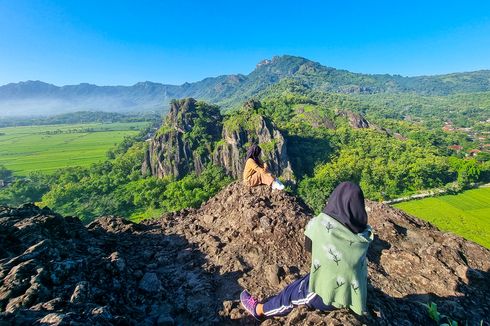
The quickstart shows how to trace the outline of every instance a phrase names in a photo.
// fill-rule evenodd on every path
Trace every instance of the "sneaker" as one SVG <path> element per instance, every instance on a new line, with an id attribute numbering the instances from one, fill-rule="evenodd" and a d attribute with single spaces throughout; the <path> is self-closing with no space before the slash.
<path id="1" fill-rule="evenodd" d="M 248 313 L 249 312 L 255 319 L 260 320 L 260 318 L 257 314 L 256 311 L 256 307 L 259 302 L 247 291 L 245 290 L 244 289 L 240 295 L 240 300 L 242 305 Z"/>
<path id="2" fill-rule="evenodd" d="M 282 190 L 286 187 L 277 179 L 275 179 L 272 184 L 272 189 Z"/>

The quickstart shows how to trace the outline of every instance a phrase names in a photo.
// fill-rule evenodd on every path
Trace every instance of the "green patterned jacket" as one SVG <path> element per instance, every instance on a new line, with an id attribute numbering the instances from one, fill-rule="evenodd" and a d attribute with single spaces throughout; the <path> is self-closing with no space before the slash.
<path id="1" fill-rule="evenodd" d="M 363 233 L 353 234 L 350 230 L 333 218 L 322 212 L 308 223 L 304 234 L 312 240 L 312 260 L 310 274 L 309 290 L 319 295 L 326 305 L 332 305 L 337 308 L 347 307 L 359 315 L 366 311 L 367 283 L 367 252 L 369 245 L 373 238 L 372 230 L 369 225 Z"/>

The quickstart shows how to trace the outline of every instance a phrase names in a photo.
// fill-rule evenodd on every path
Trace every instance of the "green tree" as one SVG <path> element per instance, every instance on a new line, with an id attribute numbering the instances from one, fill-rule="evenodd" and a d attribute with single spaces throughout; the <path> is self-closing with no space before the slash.
<path id="1" fill-rule="evenodd" d="M 49 188 L 48 181 L 49 183 L 49 178 L 42 174 L 37 172 L 33 172 L 23 179 L 17 179 L 12 184 L 5 188 L 0 190 L 0 204 L 12 206 L 17 206 L 26 203 L 39 202 L 42 196 Z"/>

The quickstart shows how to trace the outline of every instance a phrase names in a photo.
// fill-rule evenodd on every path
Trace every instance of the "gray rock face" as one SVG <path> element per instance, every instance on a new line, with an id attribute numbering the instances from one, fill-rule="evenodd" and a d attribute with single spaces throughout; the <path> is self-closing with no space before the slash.
<path id="1" fill-rule="evenodd" d="M 361 115 L 360 114 L 349 111 L 343 111 L 338 114 L 340 115 L 347 118 L 349 123 L 350 127 L 357 129 L 365 128 L 369 128 L 370 126 L 369 122 Z"/>
<path id="2" fill-rule="evenodd" d="M 121 273 L 125 271 L 126 269 L 126 263 L 124 259 L 125 258 L 120 257 L 119 253 L 117 252 L 113 252 L 109 257 L 109 258 L 111 262 Z"/>
<path id="3" fill-rule="evenodd" d="M 235 178 L 241 178 L 245 162 L 245 157 L 248 146 L 253 142 L 257 142 L 261 147 L 263 151 L 263 158 L 269 165 L 269 169 L 275 176 L 279 176 L 287 180 L 293 180 L 294 176 L 287 152 L 287 148 L 285 140 L 281 133 L 272 122 L 259 115 L 255 124 L 255 129 L 251 131 L 239 126 L 238 130 L 231 130 L 225 126 L 223 129 L 222 143 L 218 145 L 212 156 L 213 163 L 223 167 L 227 173 Z"/>
<path id="4" fill-rule="evenodd" d="M 205 164 L 210 161 L 209 154 L 212 151 L 211 144 L 219 139 L 221 132 L 222 117 L 217 107 L 200 104 L 194 99 L 189 98 L 171 103 L 170 110 L 163 125 L 159 131 L 149 142 L 148 149 L 146 153 L 142 168 L 143 174 L 149 174 L 160 177 L 171 176 L 178 178 L 195 171 L 199 174 L 202 170 Z M 208 144 L 199 147 L 199 140 L 203 141 L 198 137 L 205 137 Z M 188 135 L 195 129 L 197 130 L 193 134 L 193 139 L 189 139 Z"/>
<path id="5" fill-rule="evenodd" d="M 60 324 L 66 319 L 64 314 L 63 314 L 52 313 L 45 316 L 41 319 L 39 320 L 40 324 L 45 325 L 56 325 Z"/>
<path id="6" fill-rule="evenodd" d="M 240 125 L 236 126 L 230 126 L 226 124 L 226 120 L 215 107 L 200 106 L 194 99 L 186 99 L 171 103 L 171 109 L 161 129 L 149 143 L 142 167 L 142 173 L 160 177 L 171 176 L 179 178 L 191 172 L 201 173 L 205 166 L 210 163 L 220 166 L 230 175 L 236 178 L 240 177 L 243 170 L 246 150 L 253 142 L 257 142 L 263 149 L 264 160 L 268 162 L 270 171 L 274 174 L 288 180 L 293 180 L 294 177 L 287 151 L 287 145 L 283 136 L 273 123 L 266 118 L 259 115 L 254 115 L 253 127 Z M 261 105 L 259 101 L 250 101 L 245 104 L 244 109 L 253 112 Z M 200 142 L 192 139 L 198 132 L 200 136 Z M 203 120 L 207 121 L 203 126 Z"/>
<path id="7" fill-rule="evenodd" d="M 89 299 L 90 291 L 89 285 L 88 282 L 82 281 L 77 284 L 73 293 L 70 299 L 70 302 L 75 304 L 81 302 L 87 301 Z"/>
<path id="8" fill-rule="evenodd" d="M 105 325 L 139 325 L 150 324 L 171 325 L 216 324 L 213 299 L 205 293 L 212 293 L 213 275 L 202 268 L 203 261 L 202 254 L 195 250 L 189 250 L 187 240 L 175 235 L 166 235 L 161 227 L 135 224 L 123 219 L 110 216 L 100 218 L 85 227 L 78 219 L 61 216 L 51 211 L 31 205 L 26 205 L 17 209 L 0 206 L 0 325 L 29 325 L 41 323 L 56 325 L 74 324 Z"/>

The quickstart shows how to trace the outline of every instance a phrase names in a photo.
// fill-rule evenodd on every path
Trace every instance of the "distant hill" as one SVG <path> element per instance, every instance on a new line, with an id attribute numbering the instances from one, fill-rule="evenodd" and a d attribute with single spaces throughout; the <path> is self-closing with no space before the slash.
<path id="1" fill-rule="evenodd" d="M 48 114 L 57 114 L 82 110 L 119 112 L 166 111 L 171 99 L 189 97 L 205 100 L 228 108 L 264 92 L 268 87 L 286 79 L 292 79 L 301 83 L 304 87 L 326 92 L 363 94 L 408 92 L 426 95 L 446 95 L 458 93 L 490 91 L 490 70 L 430 76 L 406 77 L 398 75 L 374 75 L 351 72 L 328 67 L 304 58 L 284 55 L 261 61 L 249 75 L 226 75 L 207 78 L 197 82 L 178 85 L 171 85 L 149 82 L 141 82 L 131 86 L 99 86 L 85 83 L 77 85 L 57 86 L 39 81 L 28 81 L 0 86 L 0 116 L 18 116 Z"/>

